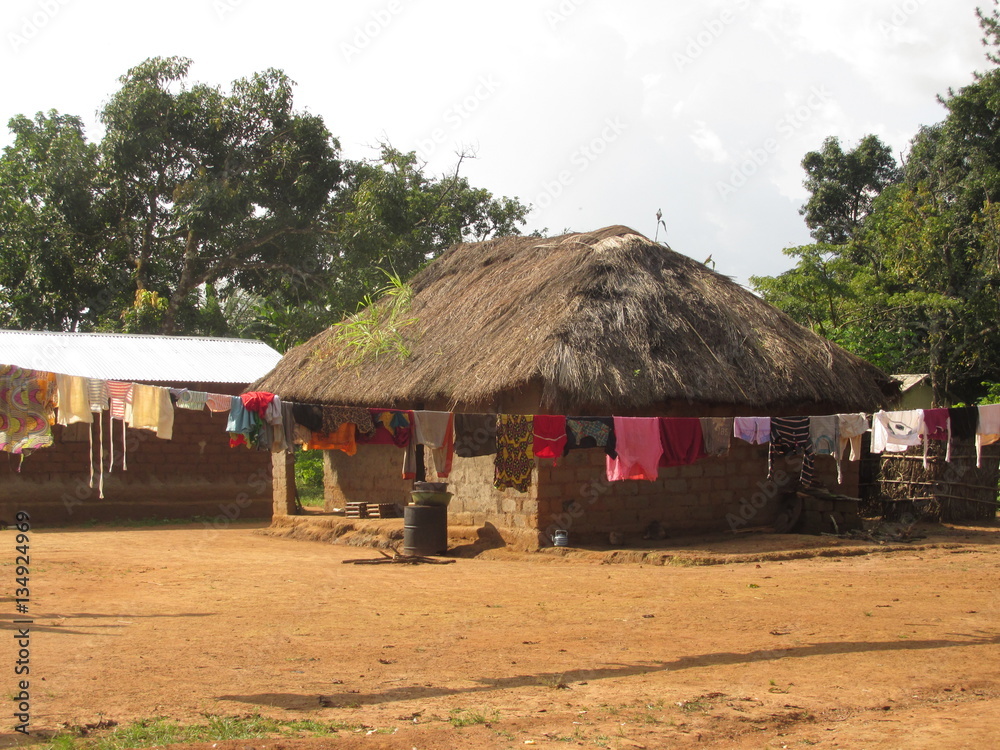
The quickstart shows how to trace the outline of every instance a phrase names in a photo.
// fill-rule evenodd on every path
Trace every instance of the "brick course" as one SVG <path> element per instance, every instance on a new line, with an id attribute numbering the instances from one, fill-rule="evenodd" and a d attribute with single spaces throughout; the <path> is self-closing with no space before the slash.
<path id="1" fill-rule="evenodd" d="M 660 468 L 656 481 L 607 482 L 605 454 L 600 450 L 577 450 L 553 463 L 551 459 L 536 459 L 532 485 L 527 493 L 493 488 L 493 457 L 455 458 L 451 474 L 446 480 L 455 494 L 449 507 L 449 523 L 479 525 L 489 522 L 503 529 L 538 529 L 544 537 L 556 528 L 567 528 L 574 542 L 607 541 L 608 532 L 615 529 L 636 540 L 651 521 L 658 521 L 671 536 L 731 529 L 730 521 L 759 493 L 766 495 L 746 525 L 761 526 L 771 523 L 777 514 L 779 493 L 767 479 L 767 446 L 752 445 L 733 439 L 729 456 L 707 458 L 690 466 Z M 350 500 L 408 503 L 411 483 L 401 477 L 403 451 L 392 446 L 361 446 L 353 458 L 337 451 L 329 452 L 325 462 L 326 508 L 330 510 Z M 817 457 L 817 475 L 835 493 L 857 495 L 857 464 L 844 462 L 845 484 L 837 485 L 835 465 L 831 457 Z M 774 467 L 790 477 L 797 476 L 798 464 L 780 459 Z M 429 450 L 424 457 L 430 482 L 437 480 Z"/>
<path id="2" fill-rule="evenodd" d="M 122 455 L 122 422 L 113 421 L 113 465 L 108 472 L 110 449 L 107 413 L 92 425 L 53 426 L 55 444 L 23 458 L 0 453 L 0 518 L 8 520 L 20 509 L 30 512 L 33 523 L 60 525 L 120 519 L 211 517 L 230 514 L 235 503 L 241 519 L 268 518 L 272 511 L 271 454 L 242 448 L 231 449 L 225 427 L 226 415 L 175 409 L 174 439 L 166 441 L 147 431 L 126 429 L 127 454 Z M 192 384 L 188 387 L 235 394 L 239 389 L 213 384 Z M 90 487 L 90 447 L 87 441 L 88 426 L 94 439 L 94 488 Z M 99 458 L 103 449 L 105 499 L 98 498 Z M 123 459 L 127 461 L 128 471 L 122 471 Z"/>

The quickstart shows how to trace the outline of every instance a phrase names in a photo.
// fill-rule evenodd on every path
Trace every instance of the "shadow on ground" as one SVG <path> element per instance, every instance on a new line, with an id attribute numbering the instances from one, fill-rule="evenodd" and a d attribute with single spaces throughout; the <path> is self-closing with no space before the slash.
<path id="1" fill-rule="evenodd" d="M 369 694 L 347 692 L 328 695 L 283 693 L 268 693 L 244 695 L 220 695 L 216 699 L 285 709 L 305 711 L 379 704 L 538 686 L 548 686 L 643 675 L 660 672 L 743 664 L 771 660 L 857 653 L 873 653 L 889 651 L 916 652 L 937 649 L 1000 644 L 1000 635 L 981 636 L 967 635 L 958 640 L 909 640 L 878 642 L 853 641 L 833 642 L 745 652 L 721 652 L 682 657 L 672 661 L 617 665 L 599 668 L 514 676 L 492 680 L 484 680 L 473 686 L 456 688 L 429 685 L 405 687 Z"/>

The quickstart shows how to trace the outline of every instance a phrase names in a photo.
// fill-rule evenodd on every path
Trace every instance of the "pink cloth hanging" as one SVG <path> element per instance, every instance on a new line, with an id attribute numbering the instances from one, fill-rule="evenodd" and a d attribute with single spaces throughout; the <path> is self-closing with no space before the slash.
<path id="1" fill-rule="evenodd" d="M 618 481 L 628 479 L 642 479 L 654 482 L 658 477 L 658 464 L 663 451 L 660 435 L 660 418 L 614 417 L 617 458 L 606 457 L 606 467 L 608 481 Z"/>

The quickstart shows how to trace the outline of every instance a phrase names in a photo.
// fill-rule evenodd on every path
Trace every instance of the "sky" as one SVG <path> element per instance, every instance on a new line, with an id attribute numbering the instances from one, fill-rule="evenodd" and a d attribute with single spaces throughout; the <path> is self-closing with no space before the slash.
<path id="1" fill-rule="evenodd" d="M 525 231 L 584 231 L 621 223 L 700 261 L 712 257 L 716 270 L 746 284 L 751 275 L 776 275 L 793 266 L 781 249 L 812 241 L 798 211 L 807 198 L 800 160 L 835 135 L 847 149 L 872 132 L 902 155 L 919 127 L 942 121 L 946 112 L 936 97 L 972 82 L 974 71 L 988 68 L 974 9 L 990 0 L 723 0 L 694 3 L 671 0 L 507 0 L 500 4 L 452 0 L 357 0 L 352 3 L 248 0 L 4 0 L 0 23 L 3 78 L 0 119 L 54 109 L 82 117 L 93 141 L 102 137 L 97 114 L 128 69 L 149 57 L 178 55 L 193 59 L 189 81 L 223 86 L 267 68 L 280 68 L 296 82 L 295 107 L 321 116 L 348 158 L 374 157 L 380 140 L 418 154 L 433 175 L 453 171 L 459 152 L 475 153 L 460 168 L 473 185 L 532 205 Z M 0 147 L 11 143 L 10 132 L 2 128 Z"/>

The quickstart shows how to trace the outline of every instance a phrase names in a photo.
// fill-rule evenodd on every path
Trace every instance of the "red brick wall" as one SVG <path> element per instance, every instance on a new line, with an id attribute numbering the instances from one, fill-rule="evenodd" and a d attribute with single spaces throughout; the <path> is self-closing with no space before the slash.
<path id="1" fill-rule="evenodd" d="M 395 445 L 359 445 L 356 455 L 350 456 L 339 450 L 324 451 L 324 497 L 326 510 L 343 509 L 346 502 L 361 502 L 406 505 L 410 500 L 411 480 L 402 479 L 404 451 Z"/>
<path id="2" fill-rule="evenodd" d="M 670 536 L 765 526 L 773 522 L 778 510 L 778 498 L 782 491 L 793 488 L 799 465 L 792 460 L 780 459 L 775 466 L 775 481 L 767 481 L 767 445 L 759 446 L 733 439 L 729 456 L 704 459 L 690 466 L 660 468 L 657 481 L 632 480 L 608 483 L 604 453 L 599 450 L 575 450 L 552 467 L 551 460 L 539 460 L 538 513 L 539 528 L 548 534 L 557 528 L 569 530 L 571 542 L 606 542 L 610 531 L 623 532 L 628 540 L 639 541 L 648 524 L 657 520 Z M 829 456 L 817 457 L 817 476 L 833 492 L 855 495 L 857 487 L 857 464 L 844 463 L 845 484 L 837 485 L 835 463 Z"/>
<path id="3" fill-rule="evenodd" d="M 161 440 L 148 431 L 127 429 L 127 471 L 122 471 L 122 423 L 114 420 L 114 461 L 112 471 L 108 473 L 108 422 L 106 413 L 101 420 L 104 454 L 104 499 L 98 498 L 98 424 L 93 424 L 95 466 L 94 487 L 90 489 L 90 448 L 86 438 L 86 426 L 54 427 L 55 446 L 39 450 L 24 458 L 0 453 L 0 518 L 9 522 L 18 510 L 28 510 L 34 524 L 60 525 L 122 519 L 207 517 L 211 519 L 266 518 L 271 515 L 271 458 L 269 453 L 229 447 L 225 426 L 228 414 L 175 409 L 173 440 Z M 233 387 L 204 384 L 213 392 L 234 392 Z M 71 442 L 66 439 L 77 432 L 84 442 Z"/>
<path id="4" fill-rule="evenodd" d="M 481 527 L 486 523 L 520 532 L 538 528 L 546 542 L 555 528 L 569 529 L 573 542 L 606 542 L 610 531 L 622 532 L 633 541 L 639 540 L 650 521 L 659 521 L 670 536 L 765 526 L 775 521 L 781 492 L 794 486 L 791 480 L 779 485 L 767 481 L 767 445 L 756 446 L 734 439 L 728 457 L 706 459 L 687 467 L 662 468 L 656 481 L 607 482 L 604 452 L 600 450 L 575 450 L 553 467 L 551 460 L 537 460 L 532 485 L 527 493 L 493 489 L 493 456 L 470 459 L 455 457 L 448 487 L 455 494 L 449 506 L 449 523 Z M 347 501 L 407 503 L 411 483 L 400 478 L 402 450 L 381 446 L 359 446 L 358 454 L 350 457 L 336 450 L 329 453 L 325 463 L 326 509 L 342 508 Z M 817 477 L 834 493 L 858 497 L 858 464 L 844 461 L 844 484 L 838 484 L 834 459 L 822 455 L 816 459 Z M 691 404 L 670 404 L 643 412 L 677 416 L 681 414 L 731 416 L 735 413 L 755 414 L 754 410 Z M 538 399 L 537 388 L 527 388 L 523 393 L 506 394 L 504 407 L 513 404 L 525 414 Z M 782 411 L 791 415 L 837 413 L 834 405 L 816 404 Z M 466 412 L 488 411 L 498 408 L 496 404 L 461 405 Z M 797 476 L 798 467 L 783 460 L 775 468 Z M 434 480 L 433 462 L 427 453 L 428 479 Z M 429 404 L 426 408 L 445 409 L 454 407 L 443 402 Z"/>
<path id="5" fill-rule="evenodd" d="M 650 521 L 658 521 L 671 536 L 766 526 L 775 520 L 780 492 L 793 488 L 799 464 L 781 458 L 775 466 L 775 479 L 787 478 L 782 482 L 767 482 L 767 445 L 757 446 L 733 439 L 730 454 L 721 458 L 708 458 L 689 466 L 661 468 L 657 481 L 607 482 L 604 452 L 596 449 L 573 451 L 553 466 L 551 459 L 537 459 L 532 485 L 527 493 L 493 489 L 493 456 L 469 459 L 456 457 L 448 483 L 454 495 L 449 507 L 449 523 L 479 527 L 488 522 L 500 528 L 517 530 L 540 529 L 546 542 L 555 528 L 568 529 L 573 543 L 607 542 L 609 531 L 625 532 L 627 540 L 638 542 Z M 385 446 L 359 446 L 358 454 L 350 457 L 338 451 L 327 452 L 325 481 L 327 510 L 344 507 L 346 501 L 407 503 L 411 483 L 400 478 L 402 450 Z M 844 461 L 844 485 L 837 485 L 835 464 L 831 457 L 819 456 L 816 465 L 818 478 L 834 493 L 857 496 L 857 464 Z M 427 454 L 428 477 L 434 480 L 433 462 Z"/>

